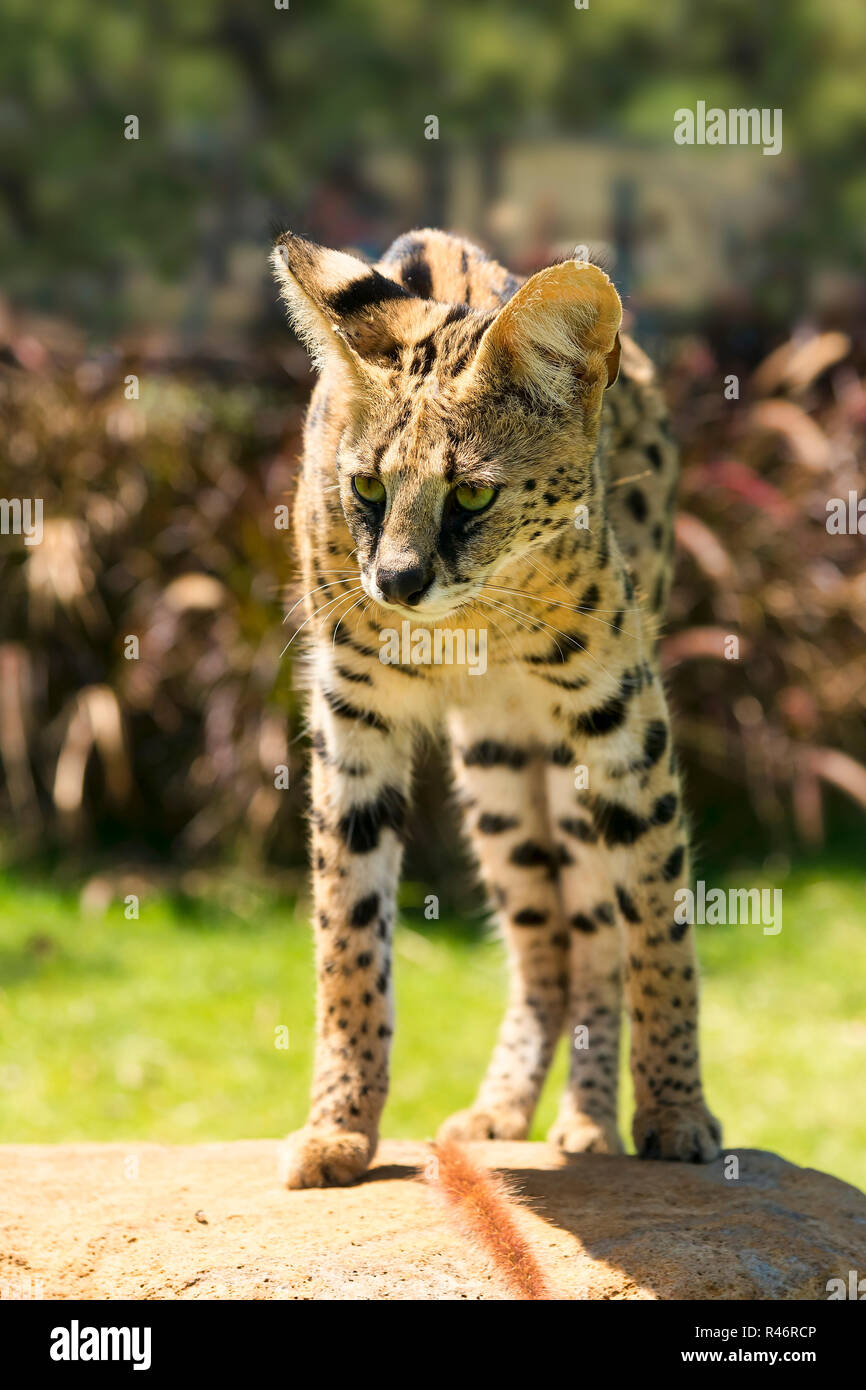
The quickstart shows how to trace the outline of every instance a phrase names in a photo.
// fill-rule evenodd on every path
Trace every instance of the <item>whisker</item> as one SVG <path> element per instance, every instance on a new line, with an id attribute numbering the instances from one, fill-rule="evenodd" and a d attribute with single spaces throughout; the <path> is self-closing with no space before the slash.
<path id="1" fill-rule="evenodd" d="M 360 573 L 358 569 L 350 567 L 335 569 L 322 569 L 317 567 L 316 573 L 313 577 L 318 577 L 321 575 L 327 575 L 339 577 L 344 576 L 360 578 Z"/>
<path id="2" fill-rule="evenodd" d="M 576 607 L 579 606 L 579 600 L 557 576 L 550 570 L 542 566 L 528 555 L 523 557 L 541 574 L 566 592 L 573 601 Z M 638 613 L 642 611 L 640 605 L 633 605 L 622 610 L 618 609 L 597 609 L 596 612 L 617 613 L 621 611 Z"/>
<path id="3" fill-rule="evenodd" d="M 534 595 L 522 590 L 501 586 L 488 584 L 485 587 L 523 597 L 530 601 L 546 604 L 550 606 L 561 606 L 576 614 L 580 618 L 595 621 L 614 631 L 624 634 L 633 642 L 636 640 L 623 626 L 607 622 L 603 619 L 595 615 L 600 612 L 630 612 L 635 610 L 595 610 L 595 613 L 586 613 L 581 611 L 579 607 Z"/>
<path id="4" fill-rule="evenodd" d="M 348 598 L 352 597 L 360 591 L 362 586 L 356 588 L 351 590 L 346 594 L 340 595 L 335 599 L 328 600 L 317 608 L 296 630 L 284 649 L 280 654 L 281 658 L 285 655 L 292 643 L 307 624 L 326 608 L 335 607 Z"/>
<path id="5" fill-rule="evenodd" d="M 532 631 L 531 621 L 528 615 L 524 619 L 516 618 L 507 612 L 501 602 L 479 594 L 470 602 L 474 603 L 483 602 L 492 607 L 497 611 L 508 617 L 513 622 L 517 621 L 522 631 Z"/>
<path id="6" fill-rule="evenodd" d="M 531 621 L 540 625 L 569 641 L 574 641 L 571 636 L 555 626 L 540 619 L 532 617 Z M 587 648 L 582 648 L 582 653 L 590 657 L 611 680 L 616 679 L 599 658 Z M 525 618 L 529 616 L 518 609 L 511 607 L 511 611 Z M 554 644 L 563 657 L 563 664 L 566 660 L 558 643 L 554 640 Z M 510 606 L 500 602 L 503 610 L 508 611 Z"/>
<path id="7" fill-rule="evenodd" d="M 366 594 L 359 599 L 347 610 L 342 614 L 335 625 L 332 640 L 332 651 L 335 645 L 337 629 L 347 616 L 356 608 L 360 606 L 364 601 Z M 367 598 L 367 605 L 371 601 Z"/>
<path id="8" fill-rule="evenodd" d="M 528 563 L 540 574 L 558 587 L 570 597 L 575 604 L 579 601 L 577 598 L 563 581 L 550 569 L 544 566 L 528 554 L 521 557 Z"/>
<path id="9" fill-rule="evenodd" d="M 504 603 L 500 600 L 495 601 L 488 598 L 480 601 L 484 601 L 492 605 L 505 616 L 510 618 L 512 622 L 516 621 L 522 624 L 522 630 L 532 632 L 540 626 L 547 627 L 565 638 L 566 634 L 537 618 L 524 614 L 516 608 Z M 565 664 L 566 659 L 558 643 L 554 638 L 554 644 L 562 657 Z"/>
<path id="10" fill-rule="evenodd" d="M 486 621 L 492 622 L 497 631 L 502 635 L 509 646 L 516 660 L 520 660 L 513 644 L 502 626 L 498 623 L 489 615 L 479 615 Z M 485 603 L 491 606 L 495 606 L 494 601 L 487 599 L 477 599 L 469 602 L 465 607 L 471 611 L 475 602 L 480 602 Z"/>
<path id="11" fill-rule="evenodd" d="M 479 597 L 474 601 L 488 604 L 510 621 L 519 625 L 521 631 L 533 632 L 537 631 L 539 626 L 546 627 L 551 626 L 533 616 L 524 614 L 519 610 L 498 600 Z M 558 643 L 554 638 L 554 644 L 562 657 L 564 664 L 566 659 Z M 552 631 L 559 632 L 559 629 L 551 628 Z"/>
<path id="12" fill-rule="evenodd" d="M 309 597 L 313 594 L 323 589 L 327 589 L 333 587 L 337 581 L 331 580 L 308 591 L 300 597 L 286 613 L 282 621 L 285 624 L 295 609 Z"/>
<path id="13" fill-rule="evenodd" d="M 576 609 L 579 605 L 580 601 L 564 583 L 557 577 L 553 571 L 542 566 L 528 555 L 524 555 L 522 558 L 534 566 L 540 574 L 568 594 L 573 601 Z M 641 611 L 636 607 L 627 607 L 623 609 L 618 608 L 602 609 L 596 609 L 595 612 L 617 613 L 621 611 L 626 612 L 636 612 Z"/>

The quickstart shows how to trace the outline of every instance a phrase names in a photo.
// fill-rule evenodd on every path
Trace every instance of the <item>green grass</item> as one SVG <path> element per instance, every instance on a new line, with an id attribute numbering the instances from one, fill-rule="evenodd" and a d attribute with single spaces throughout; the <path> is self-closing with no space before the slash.
<path id="1" fill-rule="evenodd" d="M 242 914 L 185 900 L 143 899 L 139 921 L 127 921 L 119 903 L 101 917 L 81 915 L 75 896 L 14 881 L 0 887 L 0 1141 L 148 1140 L 181 1142 L 277 1135 L 303 1121 L 313 1027 L 311 948 L 307 927 L 286 908 L 252 899 Z M 759 926 L 698 928 L 704 979 L 703 1047 L 708 1095 L 732 1146 L 759 1146 L 866 1186 L 866 1108 L 862 1104 L 866 1051 L 866 888 L 862 872 L 837 867 L 802 870 L 784 883 L 784 927 L 778 936 L 764 936 Z M 494 1040 L 505 991 L 500 946 L 454 921 L 401 927 L 396 938 L 398 1023 L 391 1093 L 383 1129 L 391 1137 L 428 1137 L 447 1113 L 470 1102 Z M 534 1135 L 540 1138 L 551 1121 L 566 1065 L 562 1050 L 535 1120 Z M 289 1029 L 289 1048 L 274 1046 L 279 1028 Z M 622 1109 L 627 1133 L 631 1090 L 626 1084 Z"/>

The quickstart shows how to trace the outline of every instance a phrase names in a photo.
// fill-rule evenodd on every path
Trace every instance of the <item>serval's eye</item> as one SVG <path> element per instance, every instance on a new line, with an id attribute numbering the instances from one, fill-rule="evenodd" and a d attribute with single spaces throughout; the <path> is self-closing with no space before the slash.
<path id="1" fill-rule="evenodd" d="M 355 475 L 352 481 L 353 488 L 358 497 L 365 502 L 373 504 L 378 504 L 384 501 L 386 493 L 383 483 L 376 477 L 365 475 Z"/>
<path id="2" fill-rule="evenodd" d="M 496 488 L 481 486 L 477 487 L 464 483 L 457 486 L 453 495 L 457 504 L 461 509 L 472 512 L 479 512 L 485 510 L 493 501 L 496 495 Z"/>

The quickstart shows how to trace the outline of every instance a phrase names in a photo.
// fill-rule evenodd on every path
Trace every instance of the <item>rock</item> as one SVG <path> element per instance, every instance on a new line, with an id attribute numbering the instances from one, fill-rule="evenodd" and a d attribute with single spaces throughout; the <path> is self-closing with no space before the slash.
<path id="1" fill-rule="evenodd" d="M 508 1297 L 489 1258 L 468 1243 L 456 1218 L 415 1175 L 430 1151 L 423 1143 L 384 1142 L 369 1176 L 353 1188 L 288 1192 L 278 1186 L 275 1141 L 250 1141 L 173 1148 L 147 1144 L 7 1146 L 0 1150 L 0 1288 L 5 1298 L 28 1290 L 45 1298 L 474 1299 Z M 732 1154 L 702 1168 L 591 1155 L 567 1160 L 538 1142 L 468 1145 L 479 1161 L 507 1172 L 527 1203 L 518 1221 L 553 1289 L 568 1299 L 826 1299 L 828 1280 L 866 1271 L 866 1196 L 840 1181 L 757 1150 L 734 1151 L 740 1176 L 726 1179 Z"/>

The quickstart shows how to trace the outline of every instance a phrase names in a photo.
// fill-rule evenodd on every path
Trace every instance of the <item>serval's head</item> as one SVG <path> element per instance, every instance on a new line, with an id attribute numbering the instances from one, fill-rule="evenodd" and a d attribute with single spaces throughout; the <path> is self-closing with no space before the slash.
<path id="1" fill-rule="evenodd" d="M 306 341 L 318 366 L 334 370 L 326 410 L 338 412 L 341 431 L 337 457 L 337 480 L 345 516 L 355 542 L 362 584 L 370 598 L 422 621 L 439 620 L 471 600 L 501 565 L 537 548 L 574 523 L 576 503 L 587 501 L 604 391 L 618 374 L 621 304 L 613 286 L 598 266 L 570 260 L 532 275 L 498 310 L 481 310 L 421 297 L 355 258 L 286 234 L 275 244 L 273 264 L 294 324 Z"/>

